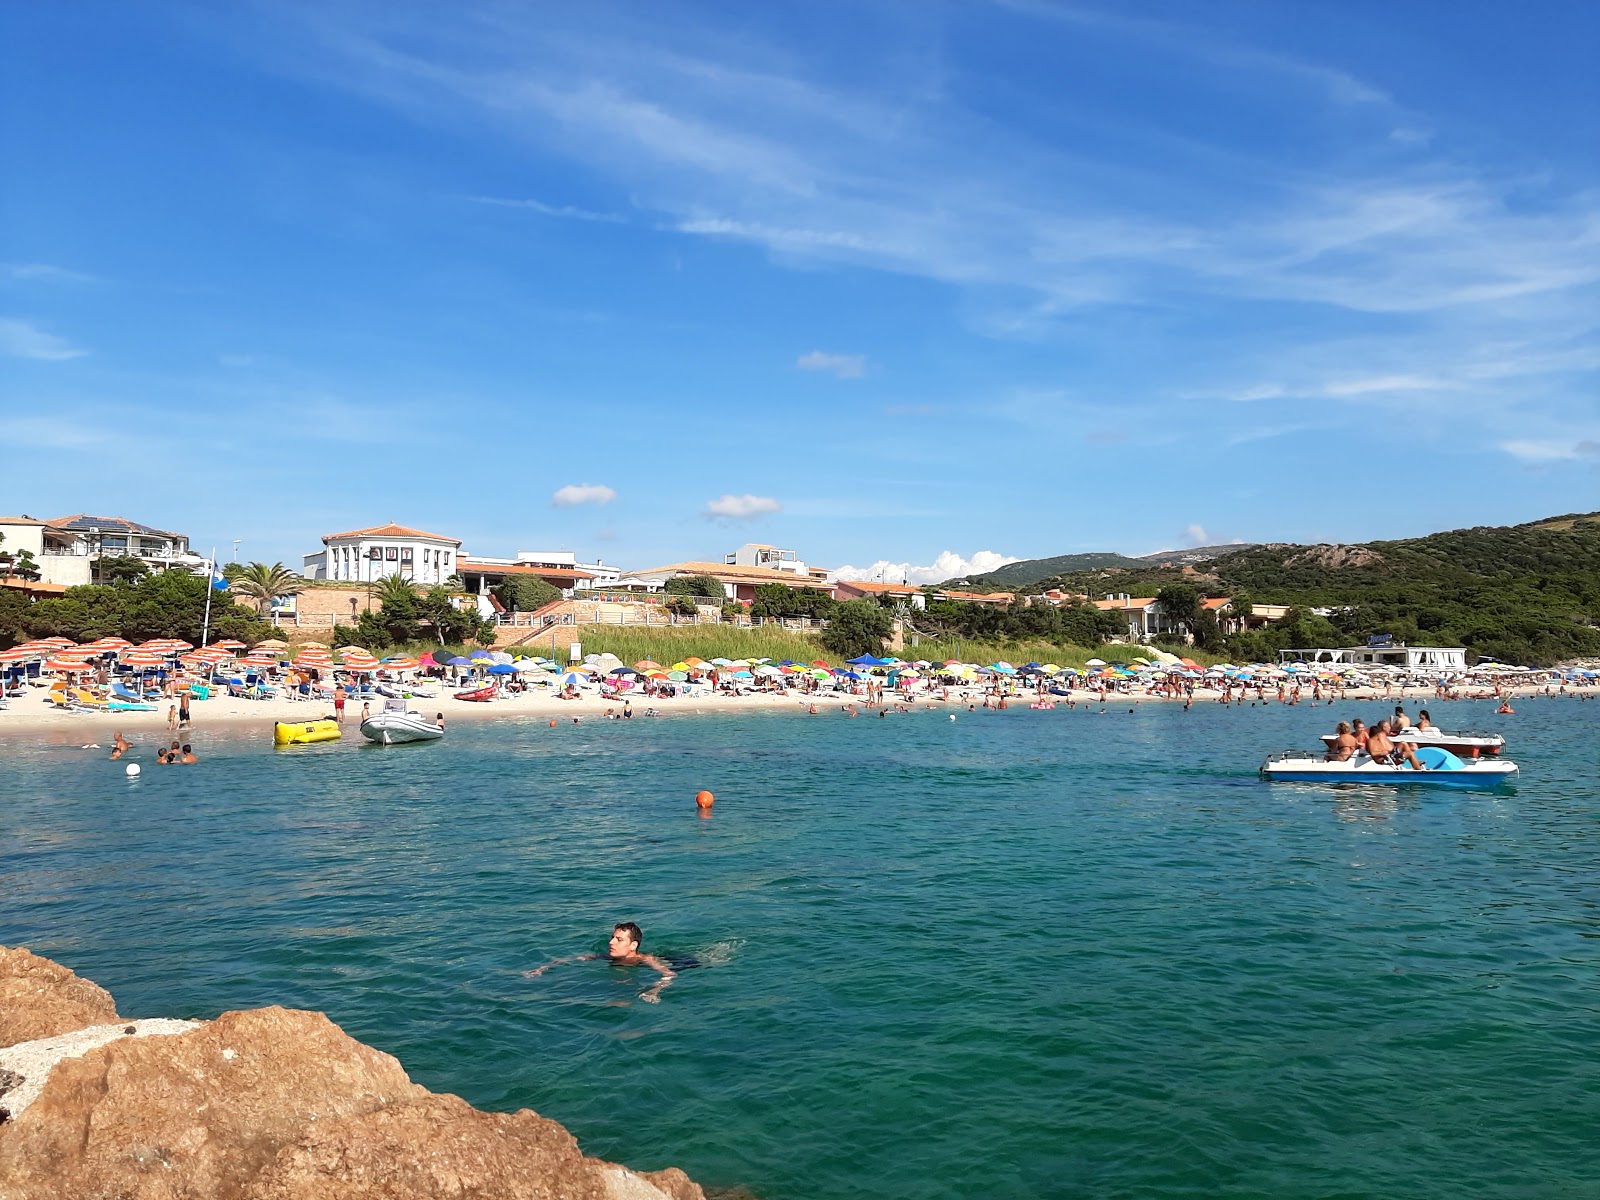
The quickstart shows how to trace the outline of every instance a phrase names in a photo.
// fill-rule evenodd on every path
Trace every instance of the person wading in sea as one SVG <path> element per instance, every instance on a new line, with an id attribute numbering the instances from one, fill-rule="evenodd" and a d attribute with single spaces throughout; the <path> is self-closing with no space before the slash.
<path id="1" fill-rule="evenodd" d="M 657 1003 L 661 992 L 677 974 L 663 959 L 640 952 L 643 934 L 639 926 L 632 921 L 615 924 L 610 938 L 606 955 L 585 954 L 554 959 L 533 970 L 523 972 L 525 978 L 536 978 L 553 967 L 569 963 L 607 959 L 615 966 L 644 966 L 656 971 L 660 977 L 653 986 L 640 993 L 639 998 L 648 1003 Z"/>

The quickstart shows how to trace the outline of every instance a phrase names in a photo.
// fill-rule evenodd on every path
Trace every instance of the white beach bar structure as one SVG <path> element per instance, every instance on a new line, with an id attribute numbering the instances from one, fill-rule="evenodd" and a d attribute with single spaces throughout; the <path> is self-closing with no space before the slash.
<path id="1" fill-rule="evenodd" d="M 1467 650 L 1462 647 L 1442 647 L 1408 646 L 1403 643 L 1386 643 L 1354 647 L 1286 649 L 1279 651 L 1280 662 L 1328 663 L 1367 666 L 1388 666 L 1411 670 L 1436 671 L 1465 671 Z"/>

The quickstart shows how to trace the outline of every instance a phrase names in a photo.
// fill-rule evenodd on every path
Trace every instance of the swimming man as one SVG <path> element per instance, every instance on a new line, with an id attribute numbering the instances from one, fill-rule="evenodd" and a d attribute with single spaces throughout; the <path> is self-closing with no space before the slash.
<path id="1" fill-rule="evenodd" d="M 676 972 L 664 961 L 657 957 L 640 953 L 643 933 L 636 923 L 630 921 L 616 924 L 610 937 L 606 956 L 587 954 L 557 958 L 533 970 L 524 972 L 524 977 L 531 978 L 538 977 L 552 967 L 566 963 L 597 960 L 605 956 L 614 965 L 630 966 L 641 965 L 656 971 L 660 977 L 653 986 L 640 993 L 640 999 L 647 1003 L 658 1003 L 660 994 L 676 976 Z"/>

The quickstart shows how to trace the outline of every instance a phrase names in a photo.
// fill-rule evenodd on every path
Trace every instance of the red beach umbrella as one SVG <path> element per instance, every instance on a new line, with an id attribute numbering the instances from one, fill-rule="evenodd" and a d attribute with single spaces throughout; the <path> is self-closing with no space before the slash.
<path id="1" fill-rule="evenodd" d="M 131 667 L 142 668 L 161 667 L 165 664 L 166 660 L 162 654 L 142 649 L 136 649 L 123 654 L 121 661 L 123 665 Z"/>

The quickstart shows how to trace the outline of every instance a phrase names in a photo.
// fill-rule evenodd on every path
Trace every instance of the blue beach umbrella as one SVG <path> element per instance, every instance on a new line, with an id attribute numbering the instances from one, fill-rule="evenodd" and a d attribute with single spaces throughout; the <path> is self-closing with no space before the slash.
<path id="1" fill-rule="evenodd" d="M 465 657 L 460 656 L 456 656 L 447 660 L 447 665 L 459 666 L 460 665 L 471 665 L 471 660 Z"/>
<path id="2" fill-rule="evenodd" d="M 492 675 L 507 675 L 515 673 L 516 668 L 509 664 L 501 663 L 498 663 L 488 668 L 486 673 Z"/>

